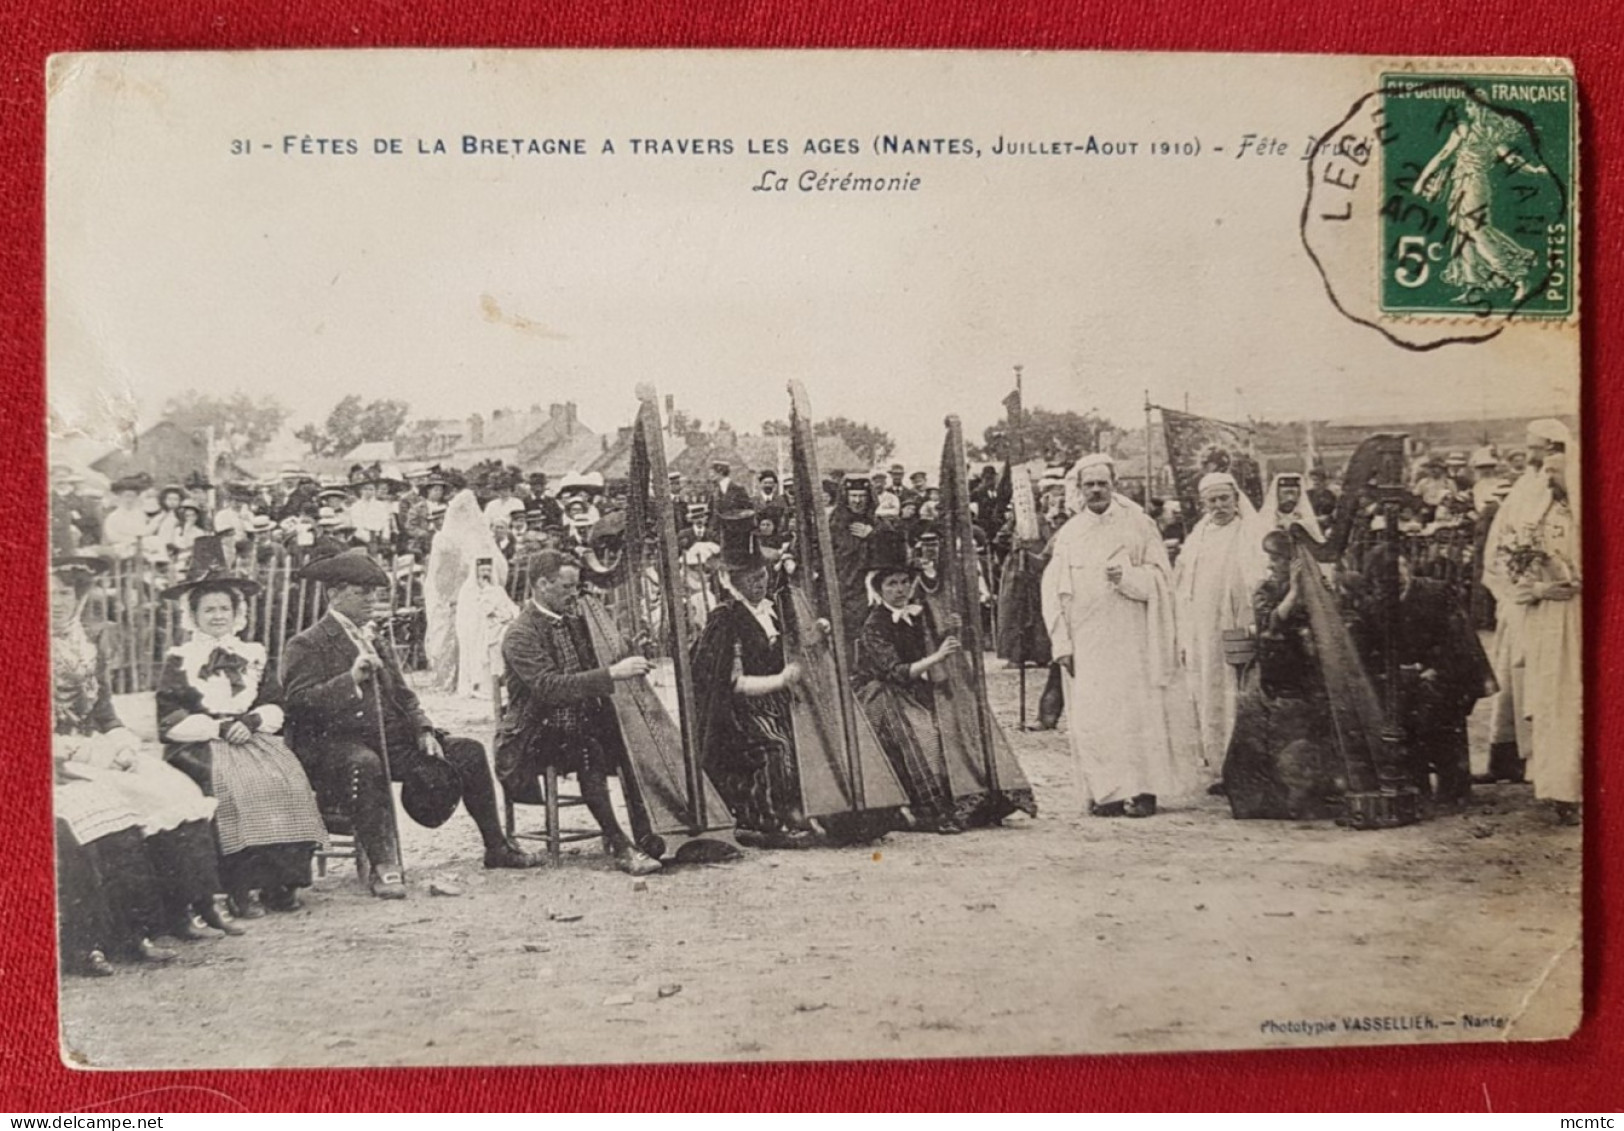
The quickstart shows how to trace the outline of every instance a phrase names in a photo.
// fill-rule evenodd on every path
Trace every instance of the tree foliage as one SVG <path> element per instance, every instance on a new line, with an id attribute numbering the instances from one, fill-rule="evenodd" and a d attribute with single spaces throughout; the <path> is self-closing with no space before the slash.
<path id="1" fill-rule="evenodd" d="M 1115 428 L 1112 422 L 1093 409 L 1080 413 L 1071 410 L 1057 411 L 1034 407 L 1023 413 L 1017 429 L 1012 430 L 1009 421 L 1000 421 L 984 430 L 982 445 L 970 445 L 968 453 L 971 459 L 992 461 L 1044 459 L 1050 462 L 1069 464 L 1082 456 L 1099 450 L 1102 433 Z"/>
<path id="2" fill-rule="evenodd" d="M 163 417 L 189 432 L 207 433 L 212 429 L 216 441 L 235 458 L 256 457 L 281 429 L 290 413 L 274 397 L 266 396 L 257 400 L 241 392 L 222 397 L 190 389 L 170 399 L 163 410 Z"/>
<path id="3" fill-rule="evenodd" d="M 852 451 L 872 466 L 888 458 L 895 449 L 895 440 L 888 433 L 877 427 L 843 417 L 816 420 L 813 430 L 815 436 L 835 436 L 843 440 Z M 790 435 L 790 426 L 785 420 L 767 420 L 761 424 L 761 434 L 766 437 L 784 437 Z"/>
<path id="4" fill-rule="evenodd" d="M 323 425 L 308 424 L 295 432 L 295 436 L 309 447 L 311 454 L 317 456 L 342 455 L 361 443 L 394 439 L 404 426 L 410 410 L 407 402 L 385 398 L 364 402 L 360 396 L 352 394 L 341 400 L 328 415 Z"/>

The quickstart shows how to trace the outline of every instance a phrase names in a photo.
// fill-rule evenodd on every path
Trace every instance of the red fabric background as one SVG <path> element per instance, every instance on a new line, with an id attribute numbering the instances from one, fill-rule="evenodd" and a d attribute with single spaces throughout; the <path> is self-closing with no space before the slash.
<path id="1" fill-rule="evenodd" d="M 1618 2 L 1575 4 L 1464 0 L 1343 5 L 1331 0 L 1216 0 L 1142 3 L 835 0 L 822 6 L 682 0 L 567 2 L 354 0 L 205 0 L 201 2 L 10 0 L 0 17 L 0 192 L 7 230 L 0 251 L 0 377 L 4 398 L 0 438 L 14 468 L 0 497 L 1 605 L 0 818 L 6 848 L 0 886 L 0 1107 L 16 1110 L 277 1110 L 801 1108 L 1416 1109 L 1601 1111 L 1624 1108 L 1624 994 L 1619 993 L 1624 909 L 1616 852 L 1624 816 L 1624 775 L 1616 763 L 1624 721 L 1620 679 L 1624 618 L 1612 605 L 1607 574 L 1620 563 L 1624 521 L 1611 505 L 1624 465 L 1610 441 L 1624 442 L 1624 395 L 1610 387 L 1624 352 L 1624 332 L 1612 303 L 1624 281 L 1618 184 L 1624 172 L 1624 9 Z M 1581 89 L 1587 554 L 1591 754 L 1586 832 L 1586 1023 L 1570 1043 L 1132 1057 L 603 1069 L 509 1069 L 91 1074 L 66 1070 L 57 1058 L 49 808 L 43 749 L 48 742 L 43 427 L 42 219 L 45 56 L 62 51 L 391 46 L 812 47 L 1131 49 L 1566 56 L 1575 61 Z M 188 1024 L 154 1002 L 154 1024 Z"/>

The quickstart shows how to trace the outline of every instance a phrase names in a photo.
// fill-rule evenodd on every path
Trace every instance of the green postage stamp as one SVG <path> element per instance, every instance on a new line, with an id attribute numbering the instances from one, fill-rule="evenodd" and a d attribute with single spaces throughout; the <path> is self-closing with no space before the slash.
<path id="1" fill-rule="evenodd" d="M 1383 75 L 1382 91 L 1380 307 L 1384 314 L 1463 315 L 1485 318 L 1566 319 L 1574 312 L 1576 111 L 1572 75 L 1433 75 L 1406 73 Z"/>

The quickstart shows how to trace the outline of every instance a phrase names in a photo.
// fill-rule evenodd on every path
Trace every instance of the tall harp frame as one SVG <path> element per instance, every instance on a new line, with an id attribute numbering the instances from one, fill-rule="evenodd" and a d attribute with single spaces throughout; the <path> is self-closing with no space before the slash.
<path id="1" fill-rule="evenodd" d="M 844 625 L 838 573 L 827 517 L 821 501 L 822 478 L 819 466 L 809 400 L 801 382 L 792 379 L 787 385 L 790 396 L 791 455 L 797 495 L 796 518 L 802 568 L 801 583 L 817 614 L 830 623 L 836 646 L 832 648 L 835 682 L 833 693 L 837 701 L 852 807 L 856 810 L 868 807 L 858 733 L 857 707 L 851 685 L 850 658 L 845 643 L 856 626 Z"/>
<path id="2" fill-rule="evenodd" d="M 949 609 L 959 617 L 962 654 L 968 663 L 971 691 L 969 700 L 988 790 L 994 793 L 1000 792 L 999 770 L 994 746 L 993 725 L 985 693 L 986 679 L 979 595 L 979 556 L 974 542 L 973 521 L 970 510 L 967 459 L 961 422 L 957 415 L 948 415 L 944 422 L 946 429 L 940 471 L 942 504 L 941 558 L 944 595 Z"/>
<path id="3" fill-rule="evenodd" d="M 607 663 L 637 652 L 646 655 L 660 633 L 669 647 L 677 699 L 676 724 L 646 678 L 628 680 L 610 700 L 627 747 L 627 767 L 634 780 L 640 813 L 652 834 L 664 840 L 713 837 L 734 827 L 726 806 L 705 775 L 696 736 L 696 708 L 673 509 L 669 494 L 657 396 L 652 389 L 639 389 L 640 404 L 633 429 L 628 489 L 628 520 L 623 623 L 629 627 L 628 636 L 602 606 L 582 599 L 583 611 L 599 661 Z M 646 586 L 651 544 L 661 623 L 653 624 Z"/>

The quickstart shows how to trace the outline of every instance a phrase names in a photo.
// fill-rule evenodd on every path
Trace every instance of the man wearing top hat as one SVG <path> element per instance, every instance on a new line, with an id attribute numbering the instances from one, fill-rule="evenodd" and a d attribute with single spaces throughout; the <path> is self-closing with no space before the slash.
<path id="1" fill-rule="evenodd" d="M 389 648 L 374 643 L 371 624 L 389 583 L 388 575 L 364 550 L 356 549 L 307 564 L 301 576 L 326 585 L 328 611 L 315 625 L 287 642 L 282 664 L 289 741 L 311 778 L 324 812 L 346 814 L 375 868 L 371 886 L 375 896 L 397 899 L 406 896 L 388 781 L 403 782 L 402 807 L 419 823 L 434 828 L 448 819 L 461 799 L 482 834 L 487 868 L 527 868 L 540 860 L 519 850 L 503 833 L 485 750 L 476 740 L 449 736 L 432 725 Z"/>
<path id="2" fill-rule="evenodd" d="M 764 469 L 758 473 L 758 496 L 753 505 L 758 515 L 774 511 L 775 521 L 781 525 L 783 520 L 782 515 L 787 509 L 787 504 L 781 490 L 777 473 L 771 469 Z"/>
<path id="3" fill-rule="evenodd" d="M 719 543 L 722 516 L 754 510 L 754 504 L 746 488 L 731 479 L 731 463 L 727 460 L 718 458 L 711 461 L 712 485 L 708 498 L 708 540 Z"/>

